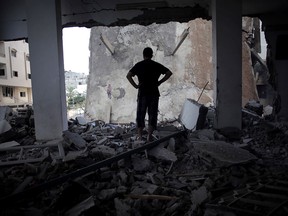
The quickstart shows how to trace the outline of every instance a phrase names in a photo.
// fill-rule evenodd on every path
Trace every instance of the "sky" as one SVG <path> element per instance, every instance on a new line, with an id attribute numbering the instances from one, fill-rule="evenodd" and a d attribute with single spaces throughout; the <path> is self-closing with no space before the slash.
<path id="1" fill-rule="evenodd" d="M 90 30 L 89 28 L 81 27 L 73 27 L 71 28 L 64 28 L 62 33 L 63 39 L 63 44 L 64 66 L 64 70 L 67 71 L 71 70 L 73 72 L 89 74 L 89 59 L 90 53 L 89 48 Z"/>

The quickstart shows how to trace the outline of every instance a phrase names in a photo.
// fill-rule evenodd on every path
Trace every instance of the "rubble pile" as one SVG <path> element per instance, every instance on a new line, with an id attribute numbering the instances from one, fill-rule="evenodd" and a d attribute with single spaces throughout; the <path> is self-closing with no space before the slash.
<path id="1" fill-rule="evenodd" d="M 111 124 L 98 120 L 89 122 L 81 117 L 69 120 L 69 130 L 63 133 L 63 140 L 44 143 L 37 143 L 34 138 L 32 125 L 27 121 L 18 124 L 18 128 L 25 127 L 27 132 L 25 136 L 18 140 L 4 139 L 7 132 L 15 129 L 6 126 L 6 131 L 1 134 L 1 139 L 6 140 L 0 144 L 0 188 L 1 200 L 0 215 L 7 215 L 140 215 L 224 215 L 231 211 L 223 209 L 221 205 L 226 203 L 226 194 L 237 191 L 238 195 L 248 185 L 253 185 L 258 181 L 268 176 L 274 176 L 274 178 L 286 171 L 288 139 L 287 126 L 283 123 L 269 121 L 264 118 L 246 110 L 243 114 L 243 127 L 242 131 L 231 128 L 216 130 L 209 126 L 200 130 L 188 130 L 178 121 L 162 123 L 154 134 L 154 141 L 150 143 L 136 139 L 136 128 L 134 123 L 122 124 Z M 249 208 L 252 213 L 256 200 L 253 205 L 244 205 L 243 208 Z M 242 213 L 232 211 L 234 215 L 241 215 Z M 282 182 L 288 179 L 282 178 Z"/>

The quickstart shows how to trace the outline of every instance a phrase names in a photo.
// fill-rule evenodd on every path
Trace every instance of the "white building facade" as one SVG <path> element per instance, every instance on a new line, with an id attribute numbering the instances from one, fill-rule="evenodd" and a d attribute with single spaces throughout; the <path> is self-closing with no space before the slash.
<path id="1" fill-rule="evenodd" d="M 29 52 L 28 43 L 25 42 L 25 40 L 21 40 L 17 41 L 13 41 L 9 42 L 0 41 L 0 106 L 7 106 L 14 107 L 23 106 L 29 104 L 31 105 L 33 100 L 32 97 L 31 73 L 30 69 Z"/>

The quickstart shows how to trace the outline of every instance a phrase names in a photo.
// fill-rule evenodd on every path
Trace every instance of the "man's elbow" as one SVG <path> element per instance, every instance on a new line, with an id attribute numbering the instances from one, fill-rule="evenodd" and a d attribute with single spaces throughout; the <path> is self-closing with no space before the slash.
<path id="1" fill-rule="evenodd" d="M 132 78 L 132 75 L 130 71 L 129 71 L 126 76 L 126 77 L 128 80 Z"/>

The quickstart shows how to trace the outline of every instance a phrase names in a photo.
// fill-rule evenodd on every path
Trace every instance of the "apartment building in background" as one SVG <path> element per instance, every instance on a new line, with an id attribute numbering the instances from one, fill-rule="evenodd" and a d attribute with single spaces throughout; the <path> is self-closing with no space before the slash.
<path id="1" fill-rule="evenodd" d="M 84 73 L 80 73 L 69 71 L 65 71 L 65 83 L 66 91 L 68 88 L 72 88 L 76 90 L 75 91 L 83 95 L 86 95 L 87 86 L 87 82 L 88 76 Z"/>
<path id="2" fill-rule="evenodd" d="M 27 105 L 31 105 L 33 101 L 32 96 L 31 74 L 30 67 L 29 54 L 29 50 L 28 43 L 24 40 L 17 41 L 0 41 L 0 106 L 21 107 Z"/>

